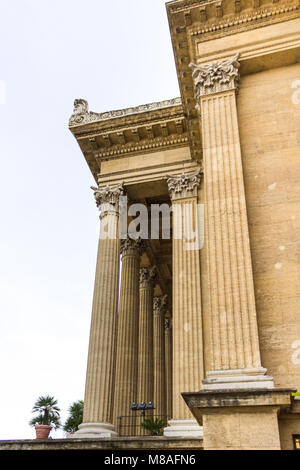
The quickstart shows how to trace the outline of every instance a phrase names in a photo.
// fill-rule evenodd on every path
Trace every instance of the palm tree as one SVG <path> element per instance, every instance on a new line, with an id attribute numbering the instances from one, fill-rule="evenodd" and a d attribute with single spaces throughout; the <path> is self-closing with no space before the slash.
<path id="1" fill-rule="evenodd" d="M 163 430 L 165 426 L 165 421 L 157 418 L 158 419 L 146 419 L 145 421 L 141 426 L 150 433 L 150 436 L 162 436 L 163 434 Z"/>
<path id="2" fill-rule="evenodd" d="M 64 425 L 63 428 L 66 433 L 74 433 L 79 430 L 78 429 L 80 424 L 82 424 L 83 418 L 83 412 L 84 404 L 83 400 L 79 400 L 79 401 L 73 403 L 69 408 L 69 416 Z"/>
<path id="3" fill-rule="evenodd" d="M 33 413 L 38 413 L 38 415 L 31 420 L 30 423 L 31 426 L 42 425 L 50 426 L 57 430 L 61 426 L 60 419 L 60 410 L 57 405 L 57 401 L 55 398 L 48 395 L 49 396 L 39 397 L 36 401 L 32 410 Z"/>

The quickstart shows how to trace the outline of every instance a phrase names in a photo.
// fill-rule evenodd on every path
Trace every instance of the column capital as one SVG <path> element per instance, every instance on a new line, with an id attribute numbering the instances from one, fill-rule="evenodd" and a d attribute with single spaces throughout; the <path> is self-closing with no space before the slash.
<path id="1" fill-rule="evenodd" d="M 168 297 L 169 296 L 166 295 L 162 296 L 154 297 L 153 302 L 153 311 L 154 315 L 162 316 L 166 313 L 168 306 Z"/>
<path id="2" fill-rule="evenodd" d="M 124 184 L 122 183 L 116 186 L 96 187 L 90 187 L 94 191 L 94 195 L 96 202 L 97 206 L 100 210 L 105 212 L 108 210 L 118 210 L 119 203 L 120 197 L 125 195 L 125 191 Z"/>
<path id="3" fill-rule="evenodd" d="M 165 325 L 165 331 L 166 333 L 170 333 L 170 332 L 172 329 L 172 318 L 165 318 L 165 322 L 164 327 Z"/>
<path id="4" fill-rule="evenodd" d="M 221 92 L 232 90 L 238 91 L 240 80 L 240 65 L 239 61 L 240 53 L 237 53 L 233 58 L 223 61 L 215 61 L 211 63 L 203 65 L 196 65 L 191 62 L 190 67 L 193 71 L 192 75 L 194 80 L 195 90 L 195 98 L 198 105 L 200 100 L 201 96 L 209 95 Z"/>
<path id="5" fill-rule="evenodd" d="M 144 247 L 143 243 L 141 239 L 133 239 L 129 237 L 126 238 L 121 240 L 120 251 L 122 255 L 122 256 L 131 255 L 135 255 L 139 256 L 142 254 Z"/>
<path id="6" fill-rule="evenodd" d="M 140 287 L 145 287 L 145 288 L 153 286 L 153 284 L 157 277 L 157 270 L 156 266 L 151 266 L 149 267 L 145 267 L 140 269 Z"/>
<path id="7" fill-rule="evenodd" d="M 182 173 L 181 175 L 177 176 L 168 176 L 167 182 L 170 195 L 172 200 L 197 196 L 197 191 L 201 184 L 203 173 L 203 169 L 199 168 L 196 172 L 189 174 Z"/>

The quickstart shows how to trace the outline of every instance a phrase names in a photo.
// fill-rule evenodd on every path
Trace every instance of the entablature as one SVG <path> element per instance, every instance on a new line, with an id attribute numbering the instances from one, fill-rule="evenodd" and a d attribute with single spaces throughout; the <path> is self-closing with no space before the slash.
<path id="1" fill-rule="evenodd" d="M 136 155 L 189 146 L 187 124 L 180 98 L 127 109 L 98 114 L 88 111 L 88 103 L 84 100 L 75 100 L 74 111 L 69 123 L 70 130 L 76 138 L 81 149 L 96 180 L 101 168 L 101 163 L 109 160 Z"/>

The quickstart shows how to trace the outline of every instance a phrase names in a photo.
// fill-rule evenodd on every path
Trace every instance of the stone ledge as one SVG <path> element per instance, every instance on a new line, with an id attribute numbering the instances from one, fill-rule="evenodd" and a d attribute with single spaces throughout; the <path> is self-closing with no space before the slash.
<path id="1" fill-rule="evenodd" d="M 44 450 L 48 451 L 93 450 L 203 450 L 203 443 L 202 439 L 196 438 L 190 438 L 186 439 L 178 438 L 154 437 L 137 438 L 133 437 L 125 437 L 123 438 L 101 439 L 67 439 L 31 440 L 18 440 L 0 441 L 0 451 L 9 451 L 13 450 L 20 451 Z"/>
<path id="2" fill-rule="evenodd" d="M 290 389 L 279 389 L 237 389 L 200 391 L 196 393 L 183 393 L 182 395 L 188 407 L 199 422 L 199 416 L 209 412 L 216 412 L 221 409 L 228 408 L 232 409 L 235 408 L 240 410 L 258 407 L 277 407 L 281 410 L 289 410 L 292 405 L 292 398 L 291 394 L 295 391 Z"/>

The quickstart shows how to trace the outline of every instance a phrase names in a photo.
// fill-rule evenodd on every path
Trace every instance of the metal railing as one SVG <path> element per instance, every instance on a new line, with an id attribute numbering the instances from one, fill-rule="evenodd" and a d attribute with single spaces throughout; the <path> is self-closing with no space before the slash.
<path id="1" fill-rule="evenodd" d="M 142 412 L 134 412 L 130 415 L 118 417 L 118 435 L 121 437 L 135 437 L 140 436 L 144 437 L 154 435 L 160 435 L 158 434 L 151 434 L 145 427 L 145 421 L 150 419 L 151 420 L 159 420 L 163 423 L 161 429 L 163 432 L 163 428 L 167 426 L 168 422 L 169 416 L 165 415 L 154 415 L 153 412 L 146 410 Z"/>

